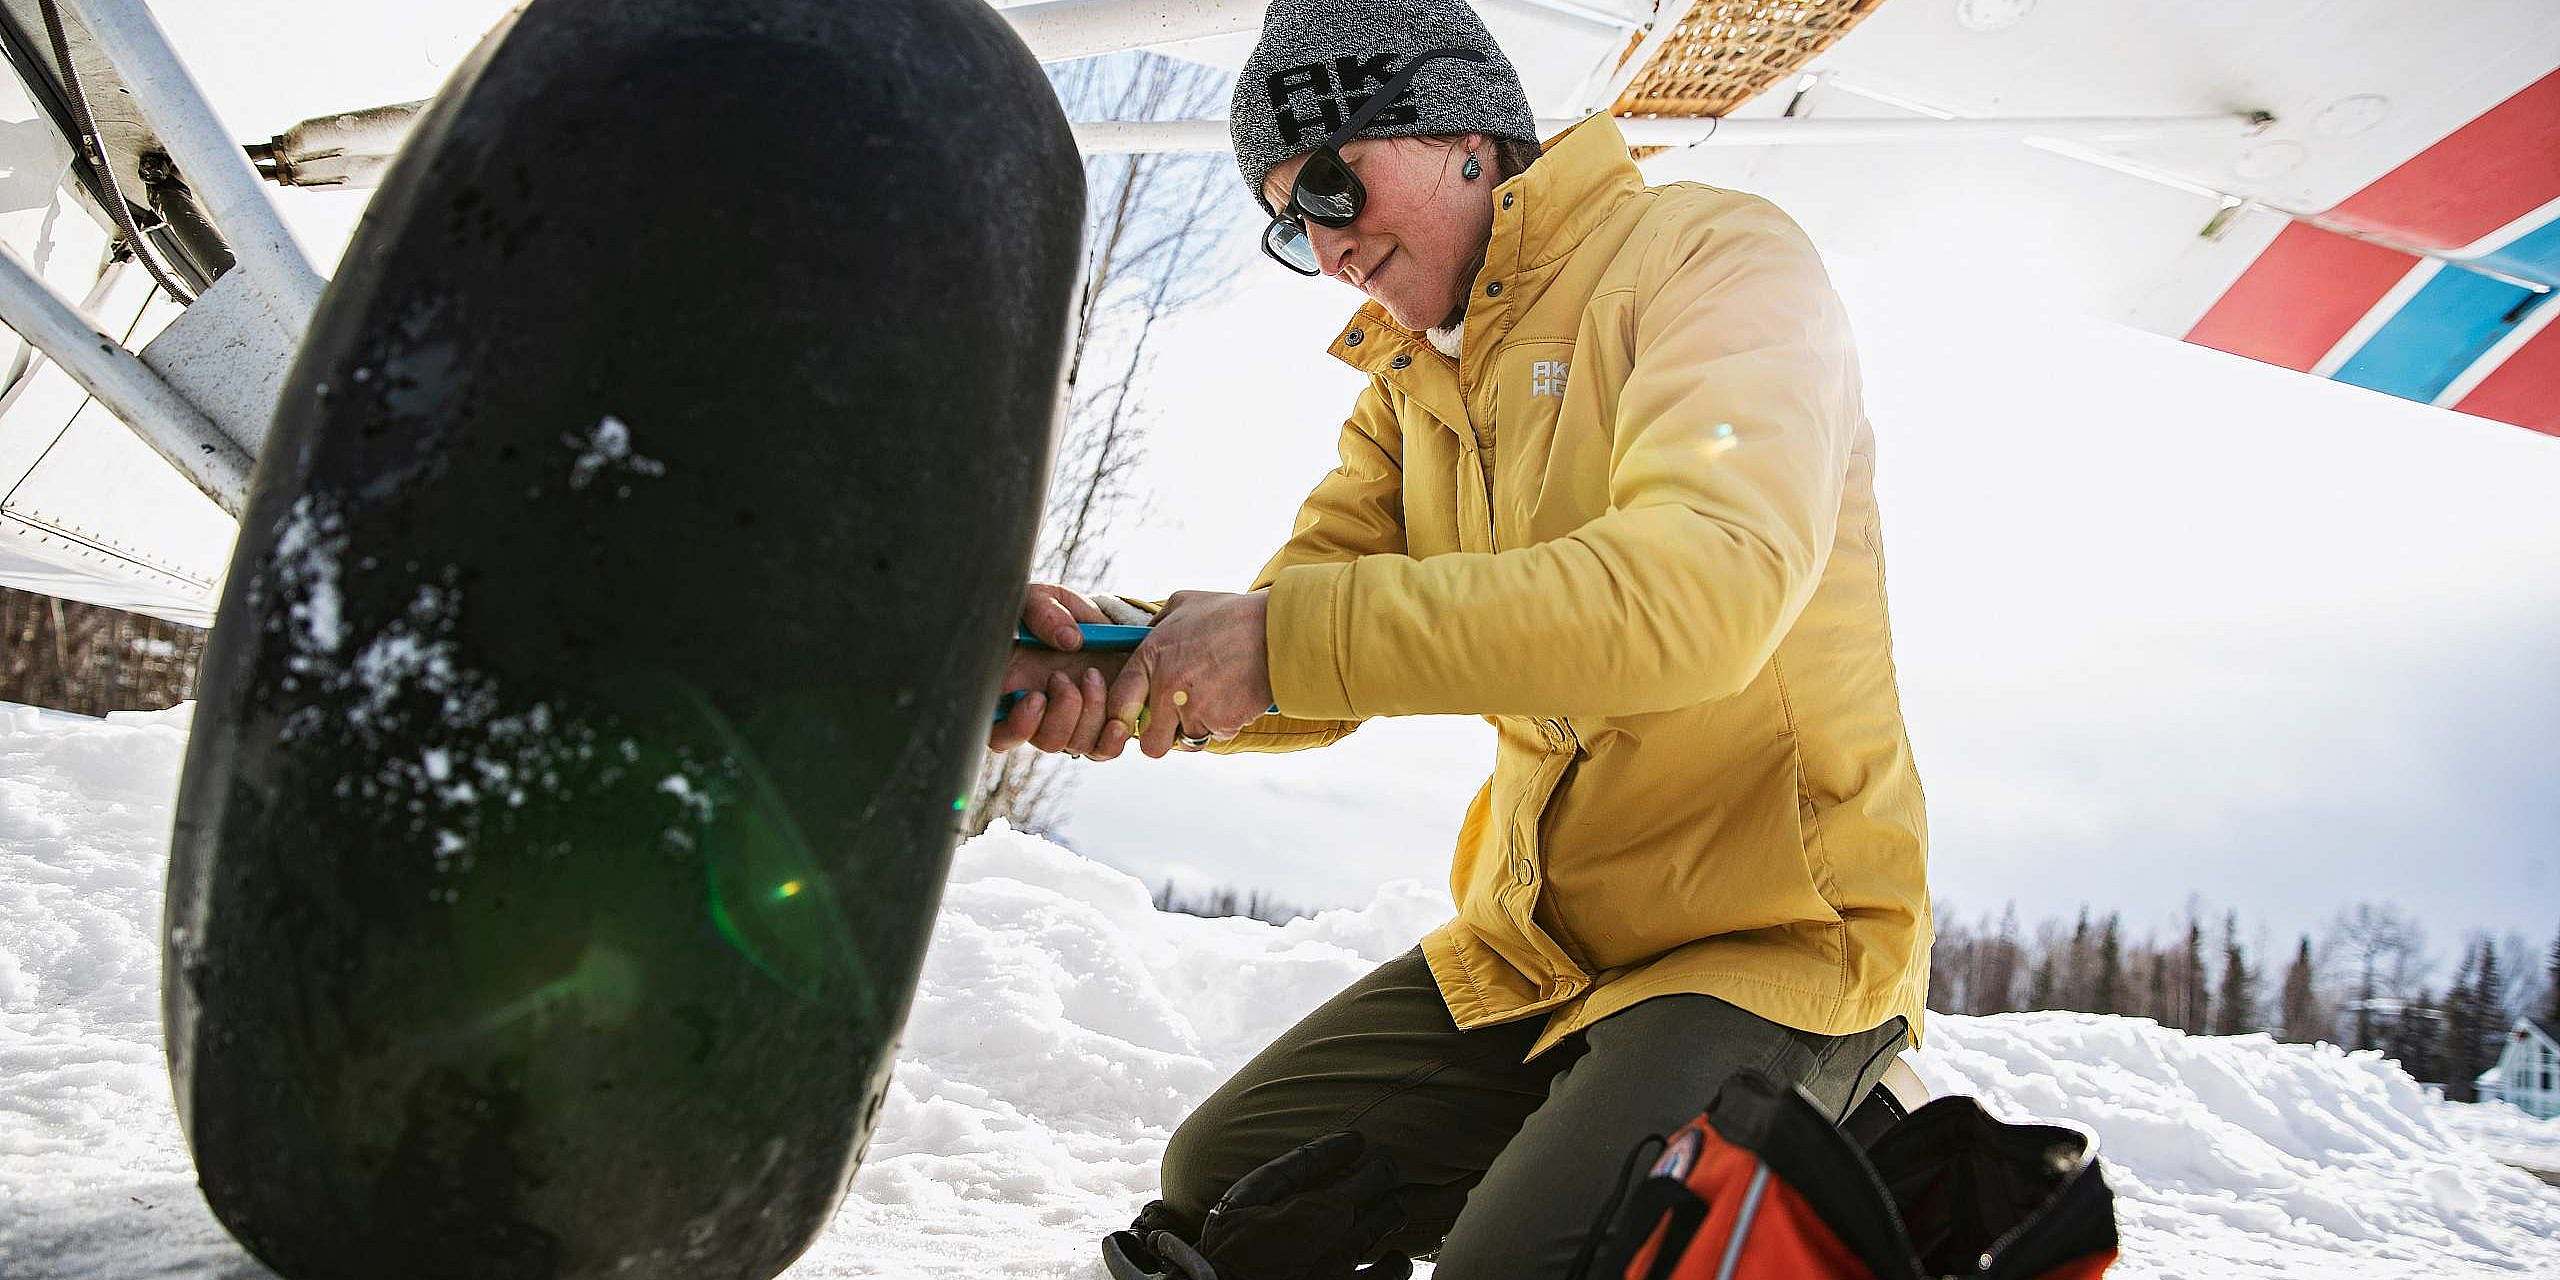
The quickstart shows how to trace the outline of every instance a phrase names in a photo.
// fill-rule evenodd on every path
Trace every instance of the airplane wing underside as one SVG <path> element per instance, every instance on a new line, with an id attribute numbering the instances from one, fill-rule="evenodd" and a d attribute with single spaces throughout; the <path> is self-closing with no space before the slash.
<path id="1" fill-rule="evenodd" d="M 2545 0 L 2414 6 L 2395 0 L 2159 0 L 2143 6 L 1968 0 L 1476 0 L 1550 124 L 1612 109 L 1629 125 L 1651 180 L 1692 178 L 1769 195 L 1832 253 L 1925 259 L 1952 273 L 2005 273 L 2049 299 L 2208 347 L 2461 412 L 2560 434 L 2560 334 L 2550 302 L 2560 277 L 2560 32 Z M 233 539 L 226 508 L 177 466 L 198 439 L 252 451 L 300 325 L 291 269 L 230 270 L 229 248 L 189 219 L 186 185 L 157 181 L 145 158 L 162 144 L 111 63 L 75 28 L 75 57 L 127 196 L 168 218 L 145 233 L 198 299 L 183 309 L 115 246 L 96 174 L 76 155 L 31 0 L 0 0 L 13 75 L 0 80 L 0 244 L 89 331 L 148 368 L 140 381 L 184 422 L 132 424 L 96 395 L 130 407 L 134 389 L 64 365 L 14 333 L 0 330 L 0 584 L 206 624 Z M 1262 8 L 1253 0 L 1039 0 L 1002 7 L 1037 53 L 1052 59 L 1141 47 L 1232 69 L 1247 56 Z M 362 185 L 391 159 L 412 107 L 323 115 L 255 150 L 267 176 L 287 185 Z M 381 56 L 324 27 L 278 32 L 278 59 Z M 1120 146 L 1219 146 L 1223 125 L 1200 124 Z M 2101 124 L 2216 120 L 2229 127 L 2115 131 Z M 1790 127 L 1880 124 L 1897 131 L 1870 139 Z M 115 10 L 124 0 L 76 0 L 63 8 Z"/>

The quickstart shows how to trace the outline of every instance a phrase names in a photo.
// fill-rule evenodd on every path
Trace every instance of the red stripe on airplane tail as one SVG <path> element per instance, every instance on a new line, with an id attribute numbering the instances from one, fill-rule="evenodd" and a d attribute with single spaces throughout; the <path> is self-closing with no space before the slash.
<path id="1" fill-rule="evenodd" d="M 2551 324 L 2530 338 L 2451 408 L 2463 412 L 2560 436 L 2560 324 Z"/>
<path id="2" fill-rule="evenodd" d="M 2298 222 L 2287 225 L 2184 337 L 2185 341 L 2300 371 L 2309 371 L 2420 261 L 2414 256 Z"/>
<path id="3" fill-rule="evenodd" d="M 2469 245 L 2560 197 L 2560 71 L 2554 72 L 2498 104 L 2335 206 L 2325 217 L 2357 228 L 2428 248 L 2451 249 Z"/>

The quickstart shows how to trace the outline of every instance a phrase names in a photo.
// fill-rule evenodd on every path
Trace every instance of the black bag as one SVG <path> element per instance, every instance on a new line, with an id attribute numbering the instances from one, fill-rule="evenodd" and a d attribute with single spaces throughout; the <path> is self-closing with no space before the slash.
<path id="1" fill-rule="evenodd" d="M 1938 1277 L 1982 1277 L 1986 1280 L 2098 1280 L 2118 1255 L 2113 1200 L 2095 1158 L 2096 1140 L 2083 1130 L 2052 1124 L 2010 1124 L 1993 1118 L 1970 1097 L 1944 1096 L 1898 1119 L 1886 1094 L 1860 1109 L 1843 1131 L 1802 1091 L 1748 1070 L 1730 1080 L 1706 1112 L 1667 1138 L 1646 1138 L 1628 1164 L 1654 1143 L 1663 1144 L 1646 1177 L 1631 1190 L 1621 1182 L 1575 1275 L 1616 1280 L 1931 1280 Z M 1875 1135 L 1863 1152 L 1852 1136 L 1862 1130 Z"/>

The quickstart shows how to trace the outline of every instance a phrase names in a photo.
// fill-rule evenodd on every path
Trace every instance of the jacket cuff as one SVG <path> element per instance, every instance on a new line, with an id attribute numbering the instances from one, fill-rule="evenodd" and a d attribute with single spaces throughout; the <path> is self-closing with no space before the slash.
<path id="1" fill-rule="evenodd" d="M 1358 720 L 1340 661 L 1342 626 L 1340 603 L 1353 562 L 1327 562 L 1296 565 L 1279 571 L 1269 590 L 1266 624 L 1268 672 L 1278 709 L 1289 718 L 1312 720 Z"/>
<path id="2" fill-rule="evenodd" d="M 1089 597 L 1111 623 L 1119 625 L 1150 626 L 1162 608 L 1162 603 L 1113 594 L 1097 594 Z"/>

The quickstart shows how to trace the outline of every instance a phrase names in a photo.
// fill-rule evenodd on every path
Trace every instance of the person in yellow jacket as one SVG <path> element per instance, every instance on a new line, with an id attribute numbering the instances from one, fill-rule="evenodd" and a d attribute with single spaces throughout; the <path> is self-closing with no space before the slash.
<path id="1" fill-rule="evenodd" d="M 1647 186 L 1611 116 L 1596 113 L 1542 143 L 1513 68 L 1463 0 L 1277 0 L 1236 86 L 1231 126 L 1244 178 L 1271 217 L 1263 248 L 1293 270 L 1343 279 L 1370 296 L 1329 347 L 1369 378 L 1291 535 L 1244 594 L 1183 592 L 1154 608 L 1150 638 L 1121 667 L 1071 654 L 1020 658 L 1008 685 L 1033 689 L 989 740 L 1108 759 L 1126 750 L 1280 751 L 1324 746 L 1377 715 L 1482 714 L 1497 730 L 1495 769 L 1464 817 L 1450 878 L 1458 916 L 1285 1032 L 1180 1126 L 1140 1226 L 1205 1254 L 1222 1280 L 1332 1275 L 1376 1256 L 1437 1256 L 1439 1280 L 1563 1277 L 1634 1144 L 1694 1116 L 1730 1072 L 1758 1067 L 1842 1114 L 1921 1031 L 1930 939 L 1924 812 L 1892 666 L 1870 430 L 1847 316 L 1808 237 L 1770 201 L 1690 181 Z M 1036 586 L 1023 623 L 1068 650 L 1078 623 L 1131 618 L 1133 603 Z M 1240 1178 L 1294 1151 L 1297 1164 L 1220 1209 Z"/>

